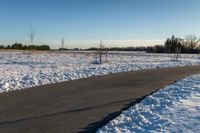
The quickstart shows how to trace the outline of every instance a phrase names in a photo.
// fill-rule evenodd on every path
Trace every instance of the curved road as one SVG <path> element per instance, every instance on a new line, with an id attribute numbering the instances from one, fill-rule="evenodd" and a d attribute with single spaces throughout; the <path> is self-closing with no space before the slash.
<path id="1" fill-rule="evenodd" d="M 113 118 L 120 114 L 121 111 L 142 100 L 145 96 L 150 94 L 170 83 L 189 75 L 200 73 L 200 66 L 195 66 L 191 67 L 182 67 L 159 69 L 144 70 L 140 71 L 130 72 L 100 76 L 77 80 L 53 84 L 30 88 L 18 91 L 0 94 L 0 133 L 64 133 L 87 132 L 93 132 Z"/>

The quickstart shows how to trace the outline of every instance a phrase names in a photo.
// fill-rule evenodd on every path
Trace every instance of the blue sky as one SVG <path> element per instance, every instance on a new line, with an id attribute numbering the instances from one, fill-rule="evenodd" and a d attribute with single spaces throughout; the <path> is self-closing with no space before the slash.
<path id="1" fill-rule="evenodd" d="M 31 26 L 35 32 L 35 43 L 47 43 L 54 47 L 60 47 L 60 41 L 63 36 L 66 40 L 67 47 L 87 47 L 98 44 L 97 40 L 101 39 L 104 40 L 105 44 L 109 46 L 126 46 L 145 45 L 157 43 L 162 43 L 164 39 L 174 34 L 178 36 L 183 37 L 188 34 L 196 34 L 198 37 L 200 33 L 200 0 L 0 0 L 0 44 L 8 44 L 16 41 L 29 44 L 27 35 Z"/>

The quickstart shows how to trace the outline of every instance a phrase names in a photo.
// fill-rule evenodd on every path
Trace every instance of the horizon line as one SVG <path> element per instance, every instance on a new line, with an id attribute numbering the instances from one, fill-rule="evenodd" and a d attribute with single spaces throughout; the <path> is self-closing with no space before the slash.
<path id="1" fill-rule="evenodd" d="M 98 47 L 100 40 L 102 41 L 104 46 L 109 47 L 133 47 L 146 46 L 163 45 L 166 40 L 164 39 L 97 39 L 73 40 L 65 39 L 65 43 L 64 48 L 85 48 Z M 61 46 L 61 38 L 60 40 L 44 41 L 36 40 L 35 38 L 34 45 L 48 45 L 52 48 L 60 48 Z M 17 42 L 17 43 L 21 43 L 25 45 L 31 45 L 30 42 L 31 41 L 25 40 L 27 41 L 18 40 L 16 41 L 4 42 L 0 42 L 0 45 L 2 45 L 6 46 L 11 45 Z"/>

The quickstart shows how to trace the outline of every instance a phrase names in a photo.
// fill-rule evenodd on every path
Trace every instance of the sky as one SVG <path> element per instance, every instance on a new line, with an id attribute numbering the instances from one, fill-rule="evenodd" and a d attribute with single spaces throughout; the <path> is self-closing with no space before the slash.
<path id="1" fill-rule="evenodd" d="M 54 48 L 61 47 L 61 38 L 65 38 L 65 47 L 71 48 L 78 47 L 86 48 L 87 47 L 98 46 L 99 40 L 103 40 L 104 44 L 108 47 L 117 46 L 138 46 L 143 45 L 143 46 L 159 44 L 163 44 L 166 38 L 175 35 L 179 37 L 183 37 L 189 34 L 193 34 L 200 35 L 200 0 L 0 0 L 0 44 L 11 44 L 15 42 L 20 42 L 24 44 L 30 44 L 28 36 L 31 28 L 35 34 L 34 44 L 47 44 Z"/>

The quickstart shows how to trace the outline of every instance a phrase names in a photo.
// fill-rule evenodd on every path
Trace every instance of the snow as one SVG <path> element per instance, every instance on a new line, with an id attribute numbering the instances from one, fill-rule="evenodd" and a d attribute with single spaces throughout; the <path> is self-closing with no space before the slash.
<path id="1" fill-rule="evenodd" d="M 170 114 L 172 115 L 171 118 L 173 120 L 173 124 L 168 126 L 166 129 L 167 131 L 171 131 L 171 129 L 175 130 L 175 132 L 185 132 L 183 131 L 192 132 L 199 132 L 200 128 L 200 93 L 198 94 L 192 94 L 189 98 L 185 99 L 179 101 L 182 102 L 178 104 L 176 110 L 175 108 L 174 114 Z"/>
<path id="2" fill-rule="evenodd" d="M 185 66 L 196 65 L 200 64 L 200 55 L 181 55 L 180 60 L 175 62 L 173 54 L 150 54 L 143 52 L 110 52 L 108 55 L 108 62 L 101 64 L 96 64 L 97 60 L 97 55 L 93 52 L 36 52 L 38 51 L 33 52 L 13 51 L 0 51 L 0 92 L 5 92 L 14 90 L 18 90 L 30 87 L 59 82 L 100 75 L 122 72 L 131 71 L 135 71 L 143 69 L 158 68 L 170 67 L 179 66 Z"/>
<path id="3" fill-rule="evenodd" d="M 200 75 L 196 75 L 190 76 L 165 87 L 151 95 L 147 97 L 142 101 L 134 106 L 125 111 L 123 111 L 121 115 L 111 121 L 106 125 L 98 130 L 97 133 L 129 133 L 140 132 L 144 133 L 149 132 L 179 132 L 196 133 L 200 131 Z"/>

